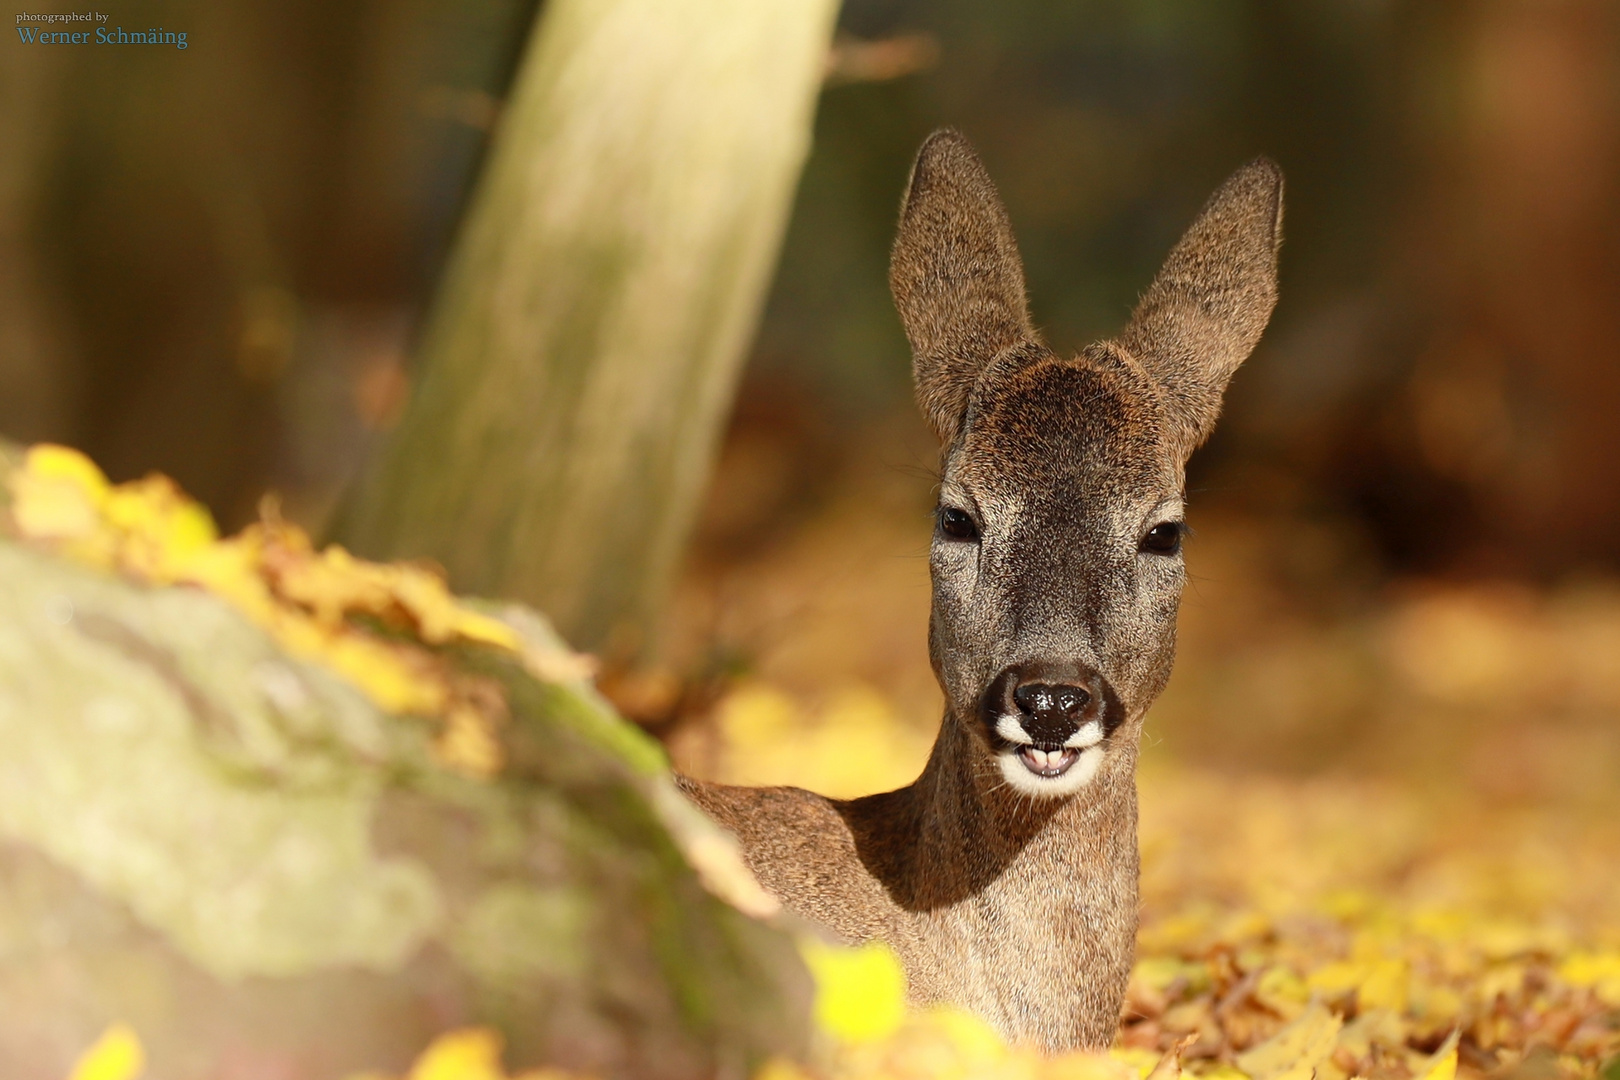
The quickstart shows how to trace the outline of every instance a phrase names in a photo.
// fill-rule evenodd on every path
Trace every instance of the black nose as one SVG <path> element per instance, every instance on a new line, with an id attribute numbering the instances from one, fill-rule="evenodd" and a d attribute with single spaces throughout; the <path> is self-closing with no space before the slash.
<path id="1" fill-rule="evenodd" d="M 1050 717 L 1054 719 L 1075 718 L 1090 700 L 1091 694 L 1082 687 L 1064 684 L 1038 683 L 1026 683 L 1018 686 L 1014 692 L 1014 699 L 1022 711 L 1038 718 Z"/>
<path id="2" fill-rule="evenodd" d="M 1019 685 L 1012 691 L 1015 702 L 1028 719 L 1024 725 L 1029 734 L 1038 740 L 1061 742 L 1077 729 L 1082 713 L 1092 697 L 1091 692 L 1082 687 L 1063 683 L 1032 682 Z"/>

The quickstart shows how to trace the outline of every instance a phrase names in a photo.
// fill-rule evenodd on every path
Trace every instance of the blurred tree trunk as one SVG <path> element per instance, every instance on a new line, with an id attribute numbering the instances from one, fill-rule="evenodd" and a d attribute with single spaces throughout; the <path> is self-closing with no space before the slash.
<path id="1" fill-rule="evenodd" d="M 1409 323 L 1410 371 L 1353 415 L 1344 449 L 1333 463 L 1335 483 L 1347 482 L 1397 564 L 1407 570 L 1550 577 L 1620 564 L 1620 443 L 1614 417 L 1620 398 L 1620 174 L 1620 18 L 1608 0 L 1572 0 L 1551 6 L 1525 0 L 1401 8 L 1409 47 L 1411 142 L 1419 151 L 1411 213 L 1399 235 L 1407 255 L 1399 323 Z"/>
<path id="2" fill-rule="evenodd" d="M 416 384 L 407 414 L 340 514 L 334 537 L 371 557 L 429 556 L 443 563 L 458 589 L 525 599 L 548 612 L 572 641 L 594 649 L 643 622 L 657 606 L 686 537 L 763 299 L 805 155 L 837 0 L 553 0 L 537 25 L 423 339 Z"/>
<path id="3" fill-rule="evenodd" d="M 40 262 L 33 236 L 40 213 L 53 150 L 53 126 L 60 88 L 68 69 L 66 54 L 54 49 L 22 49 L 0 69 L 0 432 L 26 441 L 61 435 L 76 388 L 67 350 L 60 336 L 62 320 L 49 290 L 43 286 Z"/>

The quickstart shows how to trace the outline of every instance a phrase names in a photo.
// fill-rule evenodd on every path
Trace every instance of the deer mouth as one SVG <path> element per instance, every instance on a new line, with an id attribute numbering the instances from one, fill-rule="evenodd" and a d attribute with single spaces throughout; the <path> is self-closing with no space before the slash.
<path id="1" fill-rule="evenodd" d="M 1019 747 L 1017 753 L 1019 760 L 1028 771 L 1036 776 L 1047 779 L 1057 778 L 1065 774 L 1080 759 L 1081 749 L 1051 744 L 1032 744 Z"/>
<path id="2" fill-rule="evenodd" d="M 1037 724 L 1036 732 L 1028 729 L 1035 719 L 1023 713 L 1003 712 L 990 723 L 989 743 L 1002 779 L 1012 791 L 1035 799 L 1061 798 L 1073 795 L 1096 778 L 1107 752 L 1110 729 L 1101 716 L 1093 716 L 1066 733 L 1060 726 Z"/>

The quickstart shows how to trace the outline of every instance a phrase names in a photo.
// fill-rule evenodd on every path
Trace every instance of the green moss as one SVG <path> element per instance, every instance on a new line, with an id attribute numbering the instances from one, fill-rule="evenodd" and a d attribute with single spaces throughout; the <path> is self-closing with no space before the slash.
<path id="1" fill-rule="evenodd" d="M 123 904 L 205 970 L 222 977 L 296 974 L 343 964 L 388 970 L 403 964 L 436 929 L 443 905 L 433 879 L 415 860 L 383 857 L 371 846 L 371 822 L 384 779 L 375 755 L 406 756 L 408 728 L 387 724 L 356 691 L 324 672 L 285 658 L 263 634 L 218 599 L 189 589 L 145 590 L 0 542 L 0 745 L 0 836 L 29 844 Z M 329 750 L 314 755 L 300 748 L 310 739 Z"/>
<path id="2" fill-rule="evenodd" d="M 586 946 L 590 902 L 580 890 L 566 887 L 541 888 L 514 882 L 495 885 L 477 897 L 450 937 L 450 948 L 469 972 L 497 988 L 509 988 L 536 978 L 575 981 L 582 977 L 589 953 Z"/>

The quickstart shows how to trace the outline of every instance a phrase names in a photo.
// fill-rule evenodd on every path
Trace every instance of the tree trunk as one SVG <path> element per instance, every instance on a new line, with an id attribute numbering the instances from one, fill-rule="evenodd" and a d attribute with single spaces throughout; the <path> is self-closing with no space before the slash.
<path id="1" fill-rule="evenodd" d="M 52 122 L 61 106 L 59 90 L 70 70 L 70 59 L 61 49 L 29 48 L 12 53 L 0 74 L 0 431 L 24 441 L 63 436 L 71 410 L 75 372 L 60 333 L 62 321 L 53 295 L 43 286 L 38 244 L 32 238 L 49 183 L 47 166 L 54 150 Z"/>
<path id="2" fill-rule="evenodd" d="M 545 610 L 575 644 L 600 648 L 615 631 L 633 630 L 656 608 L 684 542 L 763 298 L 804 158 L 837 0 L 552 0 L 538 23 L 422 342 L 412 404 L 340 516 L 335 538 L 371 557 L 432 557 L 444 565 L 457 589 L 523 599 Z"/>

